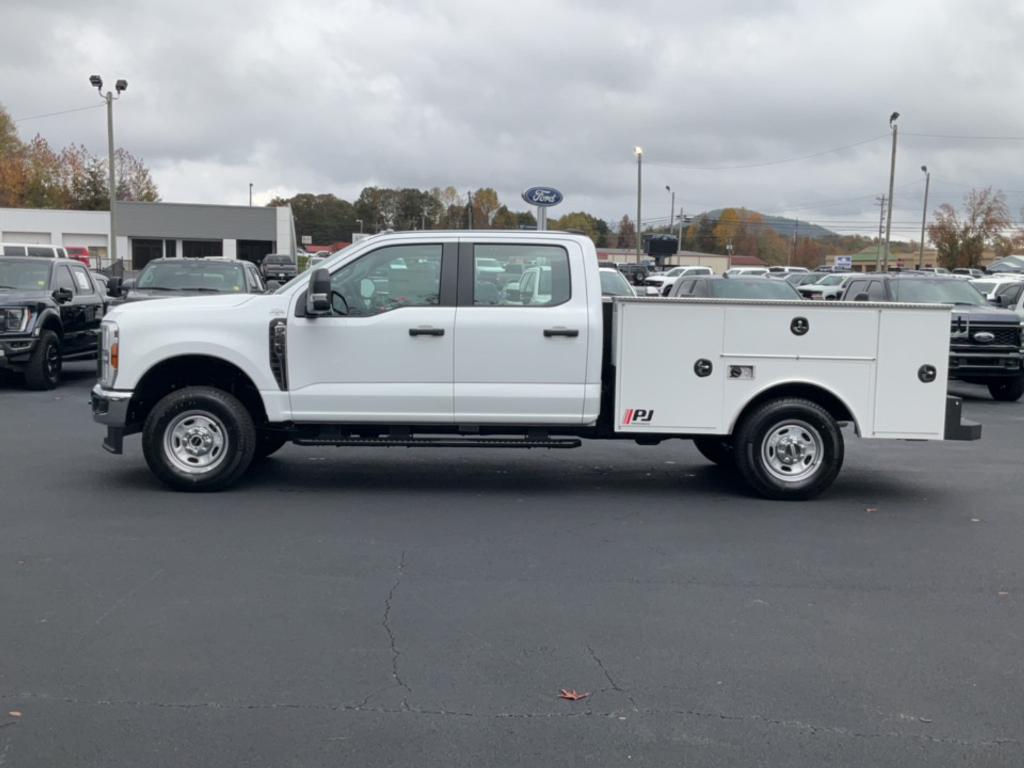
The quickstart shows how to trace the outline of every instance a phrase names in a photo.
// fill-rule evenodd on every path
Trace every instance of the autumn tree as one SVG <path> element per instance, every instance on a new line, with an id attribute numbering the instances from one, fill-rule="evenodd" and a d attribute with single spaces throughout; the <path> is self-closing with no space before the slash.
<path id="1" fill-rule="evenodd" d="M 628 215 L 624 215 L 620 221 L 618 227 L 618 233 L 616 247 L 620 249 L 630 249 L 635 248 L 637 235 L 635 225 Z"/>
<path id="2" fill-rule="evenodd" d="M 473 221 L 473 229 L 485 229 L 491 227 L 494 216 L 501 206 L 497 192 L 492 188 L 481 188 L 472 193 Z"/>
<path id="3" fill-rule="evenodd" d="M 966 195 L 962 213 L 946 202 L 935 211 L 935 220 L 928 228 L 928 235 L 937 248 L 940 265 L 950 268 L 979 266 L 985 247 L 994 243 L 1010 225 L 1010 215 L 1003 193 L 990 187 L 980 190 L 973 189 Z"/>
<path id="4" fill-rule="evenodd" d="M 568 213 L 559 218 L 550 220 L 548 224 L 550 229 L 556 230 L 581 232 L 587 236 L 599 247 L 607 247 L 609 229 L 606 222 L 588 213 L 580 211 Z"/>

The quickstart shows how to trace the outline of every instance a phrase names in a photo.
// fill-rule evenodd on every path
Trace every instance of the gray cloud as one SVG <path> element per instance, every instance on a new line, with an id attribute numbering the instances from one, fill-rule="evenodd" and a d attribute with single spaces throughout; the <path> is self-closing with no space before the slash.
<path id="1" fill-rule="evenodd" d="M 90 103 L 89 73 L 130 80 L 129 91 L 117 105 L 117 141 L 149 161 L 165 199 L 240 203 L 254 181 L 262 201 L 279 192 L 330 191 L 351 198 L 365 185 L 495 187 L 509 201 L 529 184 L 550 183 L 564 189 L 569 209 L 586 209 L 612 220 L 635 210 L 634 144 L 645 147 L 645 217 L 668 217 L 667 183 L 689 211 L 731 204 L 801 216 L 840 229 L 869 228 L 878 218 L 872 197 L 887 188 L 888 138 L 797 163 L 727 170 L 685 170 L 690 167 L 745 165 L 798 156 L 886 134 L 888 113 L 902 112 L 901 129 L 908 133 L 1023 135 L 1024 109 L 1015 97 L 1023 84 L 1016 39 L 1024 21 L 1022 8 L 1003 2 L 867 2 L 848 4 L 732 0 L 713 4 L 574 0 L 496 4 L 455 0 L 318 2 L 99 2 L 6 0 L 0 9 L 0 27 L 10 32 L 0 53 L 1 99 L 16 118 Z M 900 142 L 895 216 L 897 235 L 910 237 L 920 214 L 923 162 L 933 170 L 933 201 L 956 201 L 974 184 L 1008 189 L 1015 213 L 1024 202 L 1018 159 L 1024 142 L 945 140 L 906 135 Z M 100 152 L 106 137 L 101 109 L 19 124 L 24 136 L 39 131 L 55 144 L 78 141 Z"/>

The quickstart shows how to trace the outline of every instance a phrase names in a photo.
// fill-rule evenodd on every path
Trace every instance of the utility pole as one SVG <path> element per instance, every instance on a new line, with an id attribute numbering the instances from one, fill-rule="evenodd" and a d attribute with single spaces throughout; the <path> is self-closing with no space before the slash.
<path id="1" fill-rule="evenodd" d="M 682 205 L 679 210 L 679 226 L 678 230 L 677 253 L 681 253 L 682 249 L 683 239 L 684 213 Z"/>
<path id="2" fill-rule="evenodd" d="M 249 207 L 252 207 L 253 185 L 251 181 L 248 186 L 249 186 Z"/>
<path id="3" fill-rule="evenodd" d="M 674 227 L 674 218 L 675 208 L 674 204 L 675 198 L 675 193 L 668 184 L 664 187 L 671 194 L 670 213 L 668 221 L 668 232 L 670 236 Z"/>
<path id="4" fill-rule="evenodd" d="M 883 193 L 881 197 L 876 197 L 876 201 L 878 201 L 880 206 L 880 214 L 878 236 L 878 253 L 876 259 L 876 272 L 881 272 L 882 246 L 882 241 L 884 221 L 884 217 L 886 206 L 887 196 Z"/>
<path id="5" fill-rule="evenodd" d="M 883 271 L 888 271 L 888 266 L 892 213 L 895 167 L 898 130 L 898 126 L 896 122 L 899 117 L 899 112 L 893 112 L 890 118 L 889 123 L 892 130 L 892 145 L 887 212 L 885 234 L 885 248 L 883 256 Z"/>
<path id="6" fill-rule="evenodd" d="M 930 181 L 930 174 L 926 165 L 922 165 L 921 169 L 926 175 L 926 181 L 922 219 L 921 233 L 921 237 L 918 262 L 917 267 L 921 270 L 923 263 L 923 257 L 925 238 L 925 230 L 927 218 L 928 197 Z"/>
<path id="7" fill-rule="evenodd" d="M 796 254 L 797 245 L 798 239 L 798 234 L 799 222 L 798 218 L 795 222 L 793 239 L 791 252 L 789 260 L 787 265 L 791 266 Z"/>
<path id="8" fill-rule="evenodd" d="M 467 193 L 468 206 L 467 204 L 468 212 L 468 229 L 471 230 L 473 229 L 473 221 L 472 198 L 472 193 L 470 189 Z"/>
<path id="9" fill-rule="evenodd" d="M 642 201 L 642 162 L 643 150 L 641 146 L 636 146 L 635 151 L 637 162 L 637 205 L 636 228 L 636 263 L 640 263 L 641 259 L 642 241 L 642 227 L 641 223 Z"/>
<path id="10" fill-rule="evenodd" d="M 119 99 L 121 94 L 127 89 L 127 81 L 123 79 L 117 80 L 115 84 L 116 97 L 110 89 L 104 95 L 102 78 L 97 75 L 91 75 L 89 79 L 90 85 L 96 88 L 100 95 L 106 101 L 107 111 L 108 143 L 108 189 L 110 205 L 110 234 L 109 251 L 112 268 L 117 263 L 117 251 L 115 217 L 116 199 L 115 160 L 112 107 L 113 100 Z"/>

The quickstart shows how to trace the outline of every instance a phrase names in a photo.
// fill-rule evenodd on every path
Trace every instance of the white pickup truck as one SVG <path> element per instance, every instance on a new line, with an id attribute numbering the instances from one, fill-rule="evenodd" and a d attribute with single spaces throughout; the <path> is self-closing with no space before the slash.
<path id="1" fill-rule="evenodd" d="M 959 399 L 946 397 L 950 307 L 931 305 L 694 299 L 602 299 L 598 260 L 589 238 L 555 232 L 424 232 L 378 235 L 356 243 L 270 294 L 182 298 L 117 307 L 103 320 L 100 377 L 91 397 L 94 419 L 107 427 L 106 450 L 122 453 L 124 436 L 141 432 L 145 459 L 161 481 L 178 490 L 217 490 L 235 483 L 253 463 L 284 445 L 573 448 L 584 439 L 625 439 L 648 445 L 674 438 L 692 439 L 708 459 L 733 466 L 752 489 L 767 498 L 808 499 L 830 486 L 844 462 L 843 422 L 863 437 L 917 440 L 978 439 L 981 427 L 961 420 Z M 519 277 L 530 270 L 545 282 L 541 289 L 522 294 Z"/>

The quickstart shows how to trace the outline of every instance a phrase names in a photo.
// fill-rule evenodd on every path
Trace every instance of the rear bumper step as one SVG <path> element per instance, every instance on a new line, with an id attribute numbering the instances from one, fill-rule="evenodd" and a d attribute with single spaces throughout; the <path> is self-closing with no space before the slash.
<path id="1" fill-rule="evenodd" d="M 581 447 L 582 441 L 576 438 L 556 439 L 502 438 L 469 437 L 465 438 L 440 437 L 436 438 L 424 437 L 381 437 L 377 438 L 355 436 L 343 437 L 324 436 L 320 437 L 301 437 L 294 440 L 294 444 L 305 446 L 368 446 L 391 447 L 440 447 L 463 448 L 467 447 L 484 448 L 539 448 L 562 449 Z"/>
<path id="2" fill-rule="evenodd" d="M 972 441 L 980 439 L 982 430 L 981 424 L 962 418 L 962 399 L 952 396 L 947 396 L 945 419 L 944 440 Z"/>

